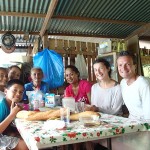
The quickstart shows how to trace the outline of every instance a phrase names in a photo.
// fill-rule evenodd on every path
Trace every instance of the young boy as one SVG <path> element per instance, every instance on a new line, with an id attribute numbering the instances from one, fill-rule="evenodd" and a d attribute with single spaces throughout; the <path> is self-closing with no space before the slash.
<path id="1" fill-rule="evenodd" d="M 4 92 L 5 94 L 5 98 L 1 99 L 0 100 L 0 133 L 2 133 L 6 130 L 9 125 L 13 120 L 18 112 L 22 109 L 17 103 L 21 101 L 22 99 L 23 92 L 24 90 L 24 86 L 23 82 L 17 79 L 13 79 L 15 80 L 11 80 L 7 83 L 6 88 Z M 11 149 L 18 150 L 26 150 L 28 149 L 24 141 L 23 140 L 16 137 L 14 137 L 8 136 L 8 137 L 11 141 L 11 142 L 8 147 Z M 1 139 L 3 137 L 0 137 L 0 141 Z"/>

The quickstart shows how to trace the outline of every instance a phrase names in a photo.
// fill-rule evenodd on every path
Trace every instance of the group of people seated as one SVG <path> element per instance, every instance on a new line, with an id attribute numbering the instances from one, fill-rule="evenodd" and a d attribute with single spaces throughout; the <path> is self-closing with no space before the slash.
<path id="1" fill-rule="evenodd" d="M 129 112 L 129 118 L 143 120 L 150 119 L 150 83 L 148 79 L 136 73 L 136 59 L 134 55 L 129 51 L 122 51 L 119 55 L 117 61 L 118 71 L 120 75 L 123 79 L 121 80 L 120 84 L 116 81 L 111 78 L 111 64 L 107 60 L 100 57 L 96 59 L 93 63 L 93 69 L 98 83 L 93 84 L 86 80 L 80 79 L 80 73 L 75 66 L 71 65 L 65 67 L 65 77 L 66 81 L 69 85 L 65 89 L 64 96 L 68 95 L 74 97 L 76 102 L 83 101 L 85 102 L 85 110 L 97 111 L 99 112 L 116 115 L 123 115 L 122 106 L 125 105 Z M 28 101 L 28 96 L 26 95 L 26 91 L 33 91 L 39 89 L 44 93 L 49 93 L 49 86 L 44 82 L 42 80 L 44 76 L 43 72 L 41 68 L 31 68 L 31 77 L 32 81 L 24 85 L 22 81 L 19 80 L 21 73 L 21 69 L 17 66 L 12 66 L 8 69 L 0 68 L 0 118 L 0 133 L 4 134 L 6 129 L 16 116 L 17 112 L 23 109 L 17 103 L 21 101 Z M 13 136 L 9 136 L 12 142 L 11 142 L 9 147 L 12 149 L 26 150 L 27 148 L 24 141 L 20 138 L 17 138 Z"/>
<path id="2" fill-rule="evenodd" d="M 14 128 L 11 125 L 12 122 L 16 116 L 16 115 L 22 108 L 21 106 L 16 103 L 20 102 L 22 100 L 22 96 L 24 91 L 24 83 L 20 80 L 19 80 L 21 73 L 21 69 L 17 66 L 12 66 L 8 69 L 0 67 L 0 91 L 1 89 L 0 96 L 0 141 L 2 142 L 6 142 L 7 146 L 7 148 L 11 149 L 20 150 L 28 150 L 28 149 L 23 139 L 20 137 L 18 132 L 17 131 L 16 129 L 14 132 Z M 9 145 L 7 142 L 9 140 Z M 6 140 L 7 137 L 7 141 Z"/>
<path id="3" fill-rule="evenodd" d="M 136 119 L 144 119 L 142 120 L 150 119 L 150 84 L 149 79 L 136 73 L 136 56 L 129 51 L 121 51 L 118 57 L 117 62 L 118 69 L 119 75 L 123 78 L 119 84 L 116 80 L 111 79 L 111 68 L 110 64 L 107 60 L 100 57 L 96 59 L 93 63 L 93 69 L 98 83 L 93 84 L 92 86 L 90 82 L 84 80 L 80 80 L 79 73 L 78 69 L 74 66 L 67 66 L 65 70 L 65 74 L 66 80 L 70 85 L 66 89 L 66 93 L 68 93 L 74 97 L 76 101 L 80 101 L 84 96 L 85 100 L 85 103 L 90 104 L 90 107 L 86 107 L 85 110 L 90 110 L 97 111 L 109 114 L 118 115 L 123 115 L 122 106 L 125 105 L 129 112 L 129 118 Z"/>

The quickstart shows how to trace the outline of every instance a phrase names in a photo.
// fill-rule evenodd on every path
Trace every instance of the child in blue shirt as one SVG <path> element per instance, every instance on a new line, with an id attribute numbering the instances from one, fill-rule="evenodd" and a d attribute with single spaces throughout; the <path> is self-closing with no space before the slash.
<path id="1" fill-rule="evenodd" d="M 23 82 L 17 79 L 12 79 L 14 80 L 11 80 L 7 83 L 6 88 L 4 92 L 5 94 L 5 98 L 1 99 L 0 102 L 0 134 L 1 134 L 0 138 L 1 142 L 4 138 L 5 137 L 9 138 L 11 142 L 10 143 L 8 146 L 10 149 L 21 150 L 26 150 L 28 149 L 24 141 L 23 140 L 16 137 L 6 136 L 8 135 L 3 136 L 2 134 L 7 128 L 13 120 L 18 112 L 22 109 L 17 103 L 21 101 L 22 99 L 23 92 L 24 90 L 24 86 Z"/>

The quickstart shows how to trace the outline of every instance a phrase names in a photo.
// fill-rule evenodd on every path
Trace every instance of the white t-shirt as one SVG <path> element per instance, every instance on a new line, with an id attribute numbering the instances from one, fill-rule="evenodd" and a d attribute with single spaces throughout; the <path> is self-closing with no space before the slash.
<path id="1" fill-rule="evenodd" d="M 101 88 L 99 84 L 100 83 L 97 83 L 92 86 L 91 95 L 91 105 L 94 105 L 99 108 L 99 111 L 104 113 L 111 114 L 122 114 L 122 109 L 123 101 L 121 91 L 120 85 L 118 84 L 113 87 L 106 89 Z"/>
<path id="2" fill-rule="evenodd" d="M 121 86 L 123 99 L 129 111 L 129 118 L 138 119 L 150 119 L 150 82 L 147 80 L 148 79 L 142 76 L 139 76 L 136 81 L 134 81 L 131 85 L 127 85 L 126 81 L 124 78 L 121 82 Z"/>

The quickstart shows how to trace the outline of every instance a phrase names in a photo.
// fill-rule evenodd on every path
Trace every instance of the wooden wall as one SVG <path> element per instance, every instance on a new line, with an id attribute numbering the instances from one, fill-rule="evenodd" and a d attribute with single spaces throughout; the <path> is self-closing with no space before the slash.
<path id="1" fill-rule="evenodd" d="M 97 56 L 97 51 L 98 43 L 83 42 L 77 41 L 66 40 L 58 39 L 49 39 L 49 49 L 54 50 L 63 56 L 64 66 L 71 65 L 69 64 L 74 65 L 75 63 L 75 58 L 77 55 L 78 54 L 83 54 L 84 57 L 86 61 L 88 72 L 88 76 L 89 74 L 88 80 L 94 83 L 96 81 L 93 72 L 92 64 L 95 59 Z"/>

